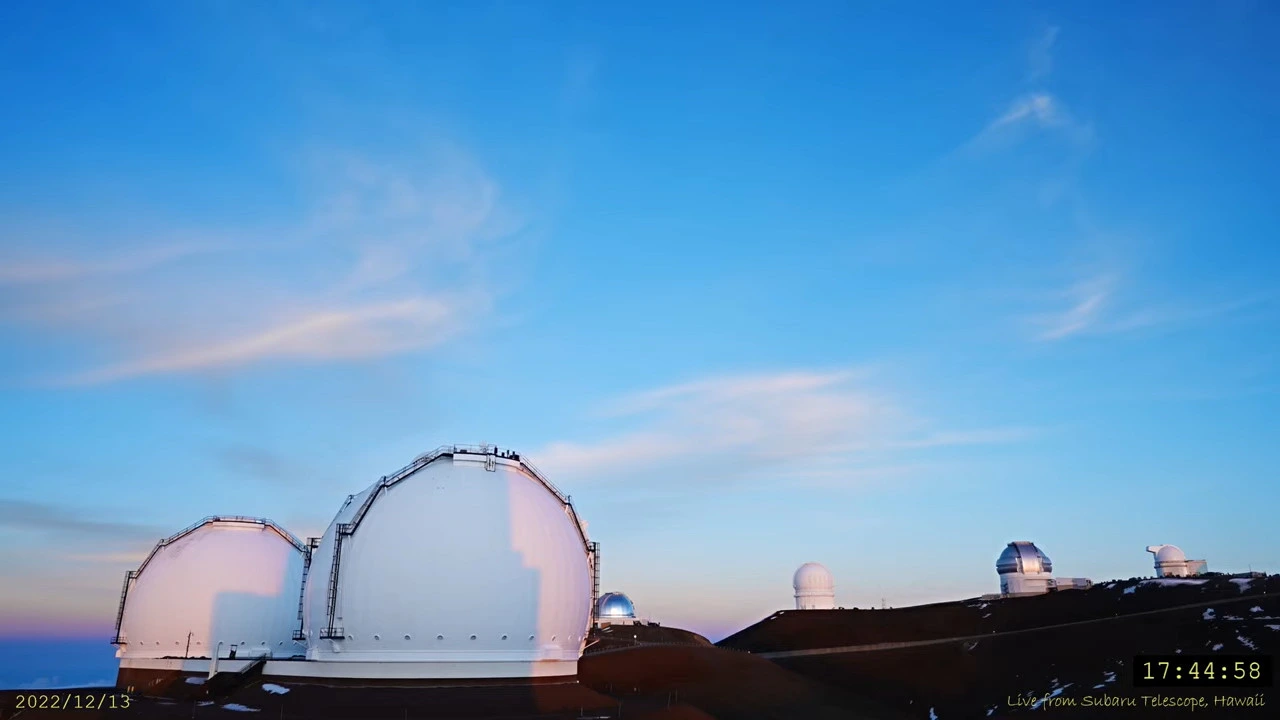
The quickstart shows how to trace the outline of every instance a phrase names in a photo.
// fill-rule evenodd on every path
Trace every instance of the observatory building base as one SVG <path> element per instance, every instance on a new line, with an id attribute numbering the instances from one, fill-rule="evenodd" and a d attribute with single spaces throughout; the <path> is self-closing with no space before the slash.
<path id="1" fill-rule="evenodd" d="M 293 678 L 419 680 L 503 679 L 556 678 L 577 676 L 577 662 L 560 660 L 528 661 L 389 661 L 385 662 L 293 660 L 267 660 L 262 673 L 264 677 Z M 155 684 L 155 679 L 181 675 L 204 676 L 209 674 L 210 660 L 206 658 L 122 658 L 116 686 L 145 688 Z M 218 661 L 217 672 L 238 672 L 249 666 L 255 659 L 222 659 Z"/>
<path id="2" fill-rule="evenodd" d="M 370 661 L 352 661 L 274 660 L 267 662 L 263 672 L 264 676 L 307 678 L 394 679 L 481 679 L 564 677 L 577 675 L 577 661 L 425 661 L 421 662 L 405 661 L 374 662 Z"/>

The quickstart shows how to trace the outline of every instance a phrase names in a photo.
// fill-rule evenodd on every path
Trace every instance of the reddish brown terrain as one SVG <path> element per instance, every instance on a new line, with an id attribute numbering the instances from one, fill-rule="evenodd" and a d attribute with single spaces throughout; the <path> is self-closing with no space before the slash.
<path id="1" fill-rule="evenodd" d="M 781 612 L 720 642 L 722 647 L 754 651 L 799 674 L 862 697 L 882 700 L 922 718 L 1002 717 L 1041 710 L 1030 705 L 1049 693 L 1054 717 L 1166 718 L 1179 710 L 1144 705 L 1142 696 L 1205 697 L 1209 707 L 1195 712 L 1196 717 L 1280 717 L 1280 698 L 1264 691 L 1269 707 L 1234 709 L 1212 706 L 1214 696 L 1256 697 L 1257 689 L 1134 689 L 1131 682 L 1134 654 L 1275 654 L 1280 645 L 1280 575 L 1249 581 L 1215 576 L 1193 584 L 1134 580 L 1105 583 L 1090 590 L 993 601 L 975 600 L 902 609 Z M 1084 697 L 1135 698 L 1137 708 L 1085 708 Z M 806 650 L 862 645 L 862 651 L 804 654 Z M 940 642 L 896 649 L 875 649 L 886 644 L 934 640 Z M 1075 701 L 1075 708 L 1060 704 Z"/>
<path id="2" fill-rule="evenodd" d="M 545 720 L 578 718 L 664 720 L 829 718 L 847 720 L 1007 717 L 1046 709 L 1031 704 L 1051 694 L 1053 718 L 1167 718 L 1188 711 L 1158 707 L 1088 709 L 1079 704 L 1086 696 L 1140 699 L 1144 696 L 1257 696 L 1259 690 L 1136 690 L 1130 685 L 1133 654 L 1275 653 L 1280 644 L 1280 576 L 1253 580 L 1212 577 L 1197 583 L 1164 583 L 1134 580 L 1106 583 L 1090 590 L 994 601 L 973 600 L 902 609 L 781 612 L 713 646 L 695 633 L 657 626 L 618 626 L 594 633 L 575 681 L 531 683 L 462 683 L 408 687 L 391 684 L 327 685 L 268 678 L 245 678 L 241 686 L 210 689 L 182 678 L 161 678 L 153 697 L 134 697 L 130 710 L 14 713 L 14 693 L 0 694 L 0 717 L 262 718 L 312 718 Z M 1228 710 L 1211 705 L 1192 714 L 1200 718 L 1280 718 L 1280 697 L 1265 689 L 1266 707 Z M 1057 703 L 1076 701 L 1074 709 Z"/>

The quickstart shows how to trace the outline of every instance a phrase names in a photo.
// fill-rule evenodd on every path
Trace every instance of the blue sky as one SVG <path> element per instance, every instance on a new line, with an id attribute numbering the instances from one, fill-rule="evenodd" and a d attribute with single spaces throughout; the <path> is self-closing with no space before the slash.
<path id="1" fill-rule="evenodd" d="M 300 535 L 318 534 L 346 495 L 443 442 L 490 442 L 522 450 L 570 494 L 604 549 L 604 585 L 629 592 L 644 615 L 719 636 L 790 604 L 790 571 L 810 559 L 830 566 L 846 607 L 945 600 L 995 590 L 994 558 L 1008 540 L 1035 539 L 1065 575 L 1127 577 L 1150 572 L 1146 544 L 1174 542 L 1219 570 L 1280 569 L 1280 529 L 1262 509 L 1276 504 L 1280 407 L 1276 135 L 1279 13 L 1267 3 L 940 3 L 923 5 L 660 3 L 625 10 L 588 3 L 207 3 L 11 5 L 0 11 L 0 85 L 10 110 L 0 115 L 0 548 L 0 635 L 106 636 L 123 576 L 158 538 L 213 512 L 270 516 Z"/>

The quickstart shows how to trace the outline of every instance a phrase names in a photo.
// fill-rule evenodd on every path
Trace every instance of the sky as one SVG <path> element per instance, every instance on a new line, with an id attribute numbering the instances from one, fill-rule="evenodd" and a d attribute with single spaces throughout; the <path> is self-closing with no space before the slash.
<path id="1" fill-rule="evenodd" d="M 1278 81 L 1280 13 L 1272 3 L 1215 3 L 651 3 L 630 7 L 586 3 L 88 2 L 5 4 L 0 20 L 0 427 L 0 637 L 82 639 L 110 637 L 122 578 L 159 539 L 211 513 L 268 516 L 300 536 L 319 535 L 345 497 L 442 443 L 491 443 L 523 452 L 571 497 L 602 547 L 603 589 L 627 591 L 643 616 L 719 638 L 792 603 L 791 572 L 806 560 L 827 564 L 846 608 L 944 601 L 997 590 L 993 561 L 1009 540 L 1034 539 L 1064 575 L 1102 579 L 1152 574 L 1148 544 L 1175 543 L 1216 571 L 1280 570 L 1280 482 L 1280 297 Z"/>

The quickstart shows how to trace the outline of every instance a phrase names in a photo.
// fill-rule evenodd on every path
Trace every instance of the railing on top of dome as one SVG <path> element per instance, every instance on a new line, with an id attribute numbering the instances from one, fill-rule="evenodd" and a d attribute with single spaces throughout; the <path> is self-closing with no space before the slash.
<path id="1" fill-rule="evenodd" d="M 163 548 L 178 541 L 207 524 L 218 522 L 240 523 L 256 525 L 275 532 L 301 552 L 306 552 L 306 546 L 292 534 L 269 519 L 246 516 L 223 516 L 207 516 L 169 537 L 159 541 L 136 571 L 139 575 L 159 551 Z"/>
<path id="2" fill-rule="evenodd" d="M 491 445 L 445 445 L 418 456 L 409 464 L 392 474 L 381 478 L 343 529 L 343 534 L 350 535 L 356 531 L 376 498 L 385 490 L 397 484 L 441 457 L 459 455 L 478 455 L 509 460 L 517 463 L 567 507 L 573 519 L 585 547 L 589 547 L 589 541 L 572 505 L 571 497 L 563 493 L 552 483 L 529 461 L 515 451 L 503 450 Z"/>

